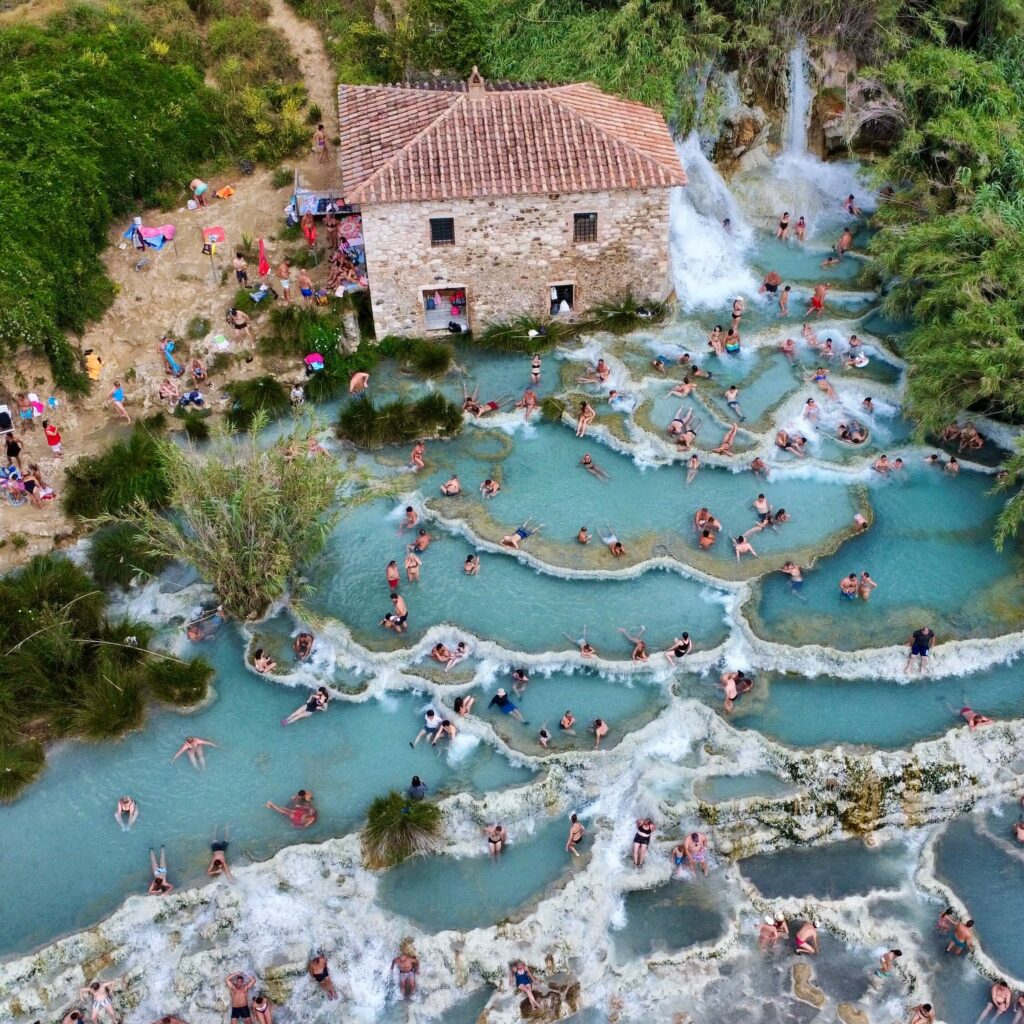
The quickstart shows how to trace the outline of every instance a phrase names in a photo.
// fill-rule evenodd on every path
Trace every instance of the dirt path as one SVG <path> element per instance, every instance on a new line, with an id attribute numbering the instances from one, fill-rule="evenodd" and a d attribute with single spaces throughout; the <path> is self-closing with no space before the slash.
<path id="1" fill-rule="evenodd" d="M 336 85 L 333 65 L 328 58 L 320 32 L 313 24 L 298 17 L 286 0 L 270 0 L 271 12 L 267 22 L 286 38 L 297 60 L 312 102 L 316 103 L 321 109 L 329 135 L 335 134 L 337 120 L 336 97 Z"/>

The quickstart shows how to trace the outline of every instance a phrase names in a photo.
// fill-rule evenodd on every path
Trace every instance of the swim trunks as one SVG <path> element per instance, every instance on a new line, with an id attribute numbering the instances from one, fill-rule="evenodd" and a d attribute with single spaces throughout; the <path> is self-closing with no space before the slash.
<path id="1" fill-rule="evenodd" d="M 251 1014 L 248 1006 L 239 1006 L 237 1007 L 232 1007 L 231 1014 L 231 1019 L 251 1019 Z"/>
<path id="2" fill-rule="evenodd" d="M 843 591 L 840 591 L 840 595 L 842 599 L 849 600 L 853 600 L 857 597 L 856 593 L 852 593 Z"/>
<path id="3" fill-rule="evenodd" d="M 927 657 L 929 653 L 929 646 L 925 643 L 921 643 L 915 642 L 912 647 L 911 652 L 911 656 Z"/>

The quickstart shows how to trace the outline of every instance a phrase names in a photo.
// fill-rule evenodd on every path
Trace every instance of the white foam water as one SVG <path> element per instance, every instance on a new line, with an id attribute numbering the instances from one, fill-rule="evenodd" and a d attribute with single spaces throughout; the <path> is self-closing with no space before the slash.
<path id="1" fill-rule="evenodd" d="M 715 167 L 703 153 L 697 133 L 692 133 L 676 146 L 688 178 L 687 187 L 673 191 L 670 203 L 670 249 L 672 276 L 678 301 L 684 309 L 722 308 L 736 295 L 756 295 L 758 282 L 747 265 L 745 255 L 753 239 L 753 234 L 740 206 Z"/>

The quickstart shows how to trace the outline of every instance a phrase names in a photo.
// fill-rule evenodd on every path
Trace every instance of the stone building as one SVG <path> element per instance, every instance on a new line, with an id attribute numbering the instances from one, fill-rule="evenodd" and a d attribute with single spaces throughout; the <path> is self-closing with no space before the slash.
<path id="1" fill-rule="evenodd" d="M 423 86 L 339 86 L 340 167 L 346 202 L 360 210 L 372 307 L 378 338 L 391 334 L 419 336 L 446 330 L 451 320 L 470 330 L 520 314 L 570 316 L 631 291 L 635 297 L 662 299 L 668 294 L 669 191 L 687 181 L 662 115 L 640 104 L 609 96 L 591 85 L 540 86 L 487 83 L 475 69 L 468 82 Z"/>

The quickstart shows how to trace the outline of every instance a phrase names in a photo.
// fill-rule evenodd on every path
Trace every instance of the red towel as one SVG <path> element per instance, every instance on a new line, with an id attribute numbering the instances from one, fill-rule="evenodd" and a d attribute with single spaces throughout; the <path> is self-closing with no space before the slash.
<path id="1" fill-rule="evenodd" d="M 258 272 L 259 276 L 264 277 L 270 273 L 270 265 L 267 259 L 264 240 L 261 237 L 258 242 L 259 261 L 258 262 Z"/>

